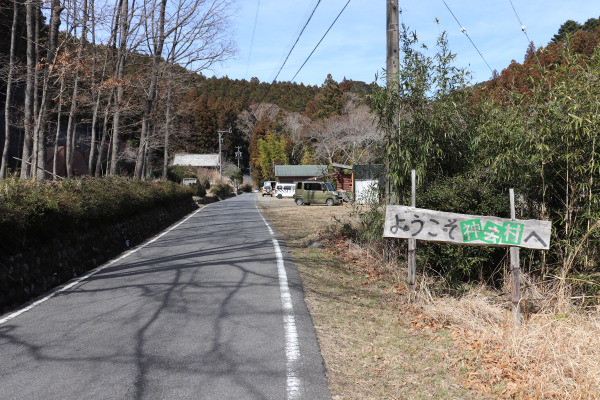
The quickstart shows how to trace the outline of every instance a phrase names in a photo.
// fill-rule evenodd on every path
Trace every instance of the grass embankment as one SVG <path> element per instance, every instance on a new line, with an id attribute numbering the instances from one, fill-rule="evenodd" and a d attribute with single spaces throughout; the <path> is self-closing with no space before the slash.
<path id="1" fill-rule="evenodd" d="M 351 208 L 347 206 L 337 207 L 316 206 L 298 207 L 291 201 L 265 198 L 261 202 L 262 209 L 291 250 L 303 281 L 307 302 L 314 321 L 325 362 L 332 396 L 338 399 L 598 399 L 600 391 L 600 320 L 596 314 L 566 314 L 558 316 L 548 313 L 532 315 L 519 329 L 514 327 L 509 310 L 500 295 L 477 287 L 461 299 L 434 296 L 423 283 L 416 301 L 411 304 L 406 303 L 405 271 L 382 262 L 380 257 L 356 246 L 325 230 L 335 219 L 349 220 Z M 324 249 L 307 246 L 311 241 L 321 241 L 327 245 Z"/>

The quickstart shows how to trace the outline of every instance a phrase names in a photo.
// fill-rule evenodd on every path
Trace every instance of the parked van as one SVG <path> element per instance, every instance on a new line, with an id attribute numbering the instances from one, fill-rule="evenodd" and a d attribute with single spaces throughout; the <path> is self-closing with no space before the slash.
<path id="1" fill-rule="evenodd" d="M 293 196 L 295 192 L 295 185 L 293 184 L 285 184 L 277 183 L 275 189 L 274 193 L 275 195 L 278 199 L 282 199 L 284 197 L 293 197 Z"/>
<path id="2" fill-rule="evenodd" d="M 300 181 L 296 183 L 296 190 L 293 197 L 297 205 L 322 204 L 326 204 L 330 206 L 339 204 L 339 193 L 333 189 L 333 185 L 329 182 L 317 181 Z"/>

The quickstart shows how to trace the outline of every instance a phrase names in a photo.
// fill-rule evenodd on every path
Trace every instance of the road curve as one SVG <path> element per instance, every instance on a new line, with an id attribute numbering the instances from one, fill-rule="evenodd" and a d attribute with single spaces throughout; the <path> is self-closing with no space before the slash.
<path id="1" fill-rule="evenodd" d="M 256 195 L 246 194 L 207 207 L 191 215 L 188 219 L 120 258 L 102 266 L 91 275 L 22 313 L 0 316 L 0 399 L 329 399 L 330 395 L 315 331 L 304 300 L 300 279 L 284 245 L 268 225 L 256 206 Z"/>

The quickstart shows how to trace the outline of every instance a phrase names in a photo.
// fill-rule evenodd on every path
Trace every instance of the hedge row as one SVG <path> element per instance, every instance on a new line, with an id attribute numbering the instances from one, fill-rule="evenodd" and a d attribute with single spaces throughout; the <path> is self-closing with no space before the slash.
<path id="1" fill-rule="evenodd" d="M 172 182 L 153 181 L 149 182 L 118 177 L 109 177 L 105 178 L 90 178 L 55 182 L 8 179 L 0 182 L 0 239 L 3 245 L 22 242 L 26 238 L 47 236 L 79 223 L 110 222 L 132 217 L 143 211 L 187 199 L 191 200 L 192 194 L 190 190 Z"/>

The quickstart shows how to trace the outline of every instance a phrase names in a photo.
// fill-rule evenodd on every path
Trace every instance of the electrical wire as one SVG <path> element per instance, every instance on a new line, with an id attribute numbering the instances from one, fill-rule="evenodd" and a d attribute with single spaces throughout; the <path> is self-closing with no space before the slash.
<path id="1" fill-rule="evenodd" d="M 478 53 L 485 63 L 492 74 L 493 77 L 494 73 L 494 72 L 490 66 L 485 58 L 479 50 L 467 32 L 467 31 L 460 23 L 457 18 L 448 5 L 445 0 L 442 0 L 446 7 L 454 18 L 461 30 L 461 31 L 469 40 Z"/>
<path id="2" fill-rule="evenodd" d="M 461 31 L 469 40 L 478 53 L 485 63 L 492 74 L 493 78 L 495 74 L 487 61 L 468 34 L 466 30 L 460 23 L 458 19 L 452 11 L 448 5 L 445 0 L 442 0 L 448 10 L 454 18 L 461 30 Z M 510 103 L 514 105 L 514 103 L 510 96 L 510 93 L 499 80 L 497 82 L 501 88 L 505 91 Z"/>
<path id="3" fill-rule="evenodd" d="M 532 43 L 531 39 L 529 37 L 525 26 L 522 22 L 516 10 L 512 1 L 513 0 L 509 0 L 510 4 L 521 27 L 522 32 L 524 33 L 528 42 L 528 45 Z M 540 69 L 544 69 L 543 68 L 537 54 L 534 50 L 534 54 Z"/>
<path id="4" fill-rule="evenodd" d="M 344 7 L 342 9 L 337 16 L 325 33 L 314 48 L 290 81 L 293 81 L 305 65 L 321 43 L 332 28 L 341 15 L 344 11 L 350 2 L 352 0 L 348 0 Z"/>
<path id="5" fill-rule="evenodd" d="M 253 29 L 251 39 L 250 48 L 247 61 L 244 77 L 247 78 L 250 63 L 252 54 L 254 41 L 256 30 L 259 12 L 260 6 L 260 0 L 257 0 L 257 4 L 255 16 Z"/>
<path id="6" fill-rule="evenodd" d="M 352 0 L 348 0 L 347 2 L 335 19 L 321 38 L 317 44 L 303 63 L 296 73 L 289 82 L 292 82 L 305 65 L 321 43 L 339 18 L 350 2 Z M 267 109 L 267 112 L 263 115 L 268 115 L 269 111 L 270 111 L 274 104 L 270 104 L 272 105 Z"/>
<path id="7" fill-rule="evenodd" d="M 286 63 L 299 40 L 308 24 L 312 18 L 321 1 L 322 0 L 318 0 L 317 4 L 316 4 L 311 13 L 308 19 L 304 25 L 301 31 L 298 35 L 295 42 L 294 43 L 287 55 L 284 61 L 276 75 L 274 79 L 273 78 L 274 83 L 281 72 Z"/>
<path id="8" fill-rule="evenodd" d="M 281 72 L 287 61 L 307 26 L 317 9 L 321 1 L 322 0 L 318 0 L 300 31 L 297 35 L 297 37 L 294 43 L 288 53 L 279 70 L 273 79 L 271 84 L 267 89 L 267 90 L 258 103 L 258 105 L 262 104 L 265 99 L 268 95 L 271 89 L 272 85 L 276 83 L 277 78 Z M 268 113 L 273 106 L 273 103 L 262 116 L 268 116 Z"/>

